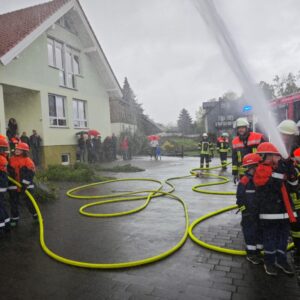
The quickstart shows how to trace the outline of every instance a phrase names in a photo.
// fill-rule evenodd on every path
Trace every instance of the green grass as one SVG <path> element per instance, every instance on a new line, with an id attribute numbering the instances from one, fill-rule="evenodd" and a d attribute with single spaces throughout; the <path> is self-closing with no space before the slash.
<path id="1" fill-rule="evenodd" d="M 125 165 L 118 165 L 113 167 L 107 168 L 109 167 L 105 167 L 97 166 L 96 169 L 97 171 L 101 171 L 116 172 L 121 172 L 125 173 L 134 172 L 141 172 L 146 170 L 135 166 L 130 165 L 132 164 L 127 164 Z"/>
<path id="2" fill-rule="evenodd" d="M 184 156 L 194 156 L 192 157 L 196 156 L 199 156 L 200 154 L 199 155 L 199 150 L 193 150 L 189 151 L 184 151 Z"/>

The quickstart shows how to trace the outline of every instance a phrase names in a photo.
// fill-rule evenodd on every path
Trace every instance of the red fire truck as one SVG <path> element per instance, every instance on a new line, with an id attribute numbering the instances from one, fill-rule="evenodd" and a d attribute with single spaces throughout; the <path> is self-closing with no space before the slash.
<path id="1" fill-rule="evenodd" d="M 297 123 L 300 119 L 300 92 L 279 98 L 274 99 L 270 101 L 271 106 L 273 111 L 276 116 L 278 122 L 280 122 L 283 120 L 287 119 L 291 119 L 295 121 Z"/>

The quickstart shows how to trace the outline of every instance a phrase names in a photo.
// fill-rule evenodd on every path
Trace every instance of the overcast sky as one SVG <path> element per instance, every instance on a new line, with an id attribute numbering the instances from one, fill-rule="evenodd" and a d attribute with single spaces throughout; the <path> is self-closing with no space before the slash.
<path id="1" fill-rule="evenodd" d="M 218 47 L 195 8 L 192 0 L 81 0 L 82 5 L 96 34 L 121 85 L 126 75 L 132 88 L 145 109 L 145 113 L 158 122 L 165 123 L 171 122 L 175 123 L 181 109 L 186 107 L 194 119 L 195 112 L 201 104 L 205 100 L 223 95 L 227 91 L 241 92 L 239 84 L 226 64 Z M 252 73 L 257 82 L 261 80 L 271 82 L 275 74 L 282 75 L 300 70 L 300 0 L 215 0 L 216 6 L 224 18 L 248 62 Z M 0 0 L 0 13 L 1 13 L 48 1 L 40 0 Z"/>

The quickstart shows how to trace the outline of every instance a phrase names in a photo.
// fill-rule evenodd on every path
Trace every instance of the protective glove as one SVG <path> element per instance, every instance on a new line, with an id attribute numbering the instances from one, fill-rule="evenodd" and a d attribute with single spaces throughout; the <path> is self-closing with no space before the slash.
<path id="1" fill-rule="evenodd" d="M 28 186 L 27 184 L 22 183 L 21 192 L 23 194 L 25 194 L 26 190 L 27 190 Z"/>
<path id="2" fill-rule="evenodd" d="M 277 168 L 275 170 L 276 173 L 285 174 L 293 173 L 294 169 L 293 162 L 290 158 L 286 159 L 281 159 L 279 160 Z"/>
<path id="3" fill-rule="evenodd" d="M 242 206 L 238 206 L 238 211 L 237 209 L 236 214 L 239 214 L 237 213 L 242 212 L 246 210 L 246 206 L 244 205 L 240 205 Z"/>
<path id="4" fill-rule="evenodd" d="M 239 181 L 239 176 L 237 175 L 233 175 L 233 180 L 234 184 L 237 184 Z"/>

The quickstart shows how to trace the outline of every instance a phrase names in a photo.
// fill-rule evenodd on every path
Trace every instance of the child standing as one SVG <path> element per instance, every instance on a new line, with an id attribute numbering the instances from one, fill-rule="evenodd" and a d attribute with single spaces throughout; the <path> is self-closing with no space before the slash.
<path id="1" fill-rule="evenodd" d="M 245 170 L 245 174 L 239 182 L 237 189 L 237 204 L 242 214 L 242 219 L 241 224 L 244 237 L 246 245 L 246 250 L 247 254 L 246 259 L 254 264 L 258 264 L 262 262 L 261 258 L 260 253 L 263 247 L 262 242 L 262 235 L 260 226 L 259 221 L 259 209 L 257 201 L 255 197 L 255 186 L 253 182 L 253 178 L 256 168 L 261 160 L 261 158 L 258 154 L 252 153 L 244 156 L 243 160 L 242 165 Z"/>
<path id="2" fill-rule="evenodd" d="M 291 188 L 296 187 L 297 179 L 297 175 L 292 160 L 283 160 L 277 148 L 272 143 L 264 142 L 258 146 L 257 153 L 261 155 L 262 161 L 257 168 L 253 180 L 256 187 L 256 195 L 259 205 L 259 216 L 263 233 L 264 259 L 264 267 L 267 274 L 272 276 L 276 276 L 279 268 L 286 274 L 293 274 L 293 270 L 287 261 L 287 249 L 290 227 L 289 222 L 296 222 L 295 215 L 293 211 L 291 199 L 287 191 L 287 185 Z"/>
<path id="3" fill-rule="evenodd" d="M 32 215 L 33 219 L 37 219 L 37 214 L 33 205 L 29 198 L 24 194 L 27 189 L 32 192 L 34 188 L 33 180 L 35 173 L 35 166 L 33 162 L 29 156 L 29 147 L 25 142 L 17 144 L 14 156 L 11 157 L 9 161 L 8 170 L 10 176 L 18 182 L 22 184 L 22 188 L 19 188 L 13 183 L 9 185 L 8 190 L 9 188 L 11 211 L 11 221 L 10 223 L 12 227 L 16 226 L 18 222 L 19 218 L 19 208 L 18 210 L 20 195 L 23 196 L 27 207 L 29 211 Z"/>
<path id="4" fill-rule="evenodd" d="M 10 228 L 10 219 L 4 205 L 4 195 L 7 190 L 8 183 L 7 172 L 7 167 L 8 163 L 7 159 L 8 147 L 9 145 L 6 139 L 6 138 L 1 136 L 0 139 L 0 231 L 2 235 L 4 232 L 8 232 Z"/>

